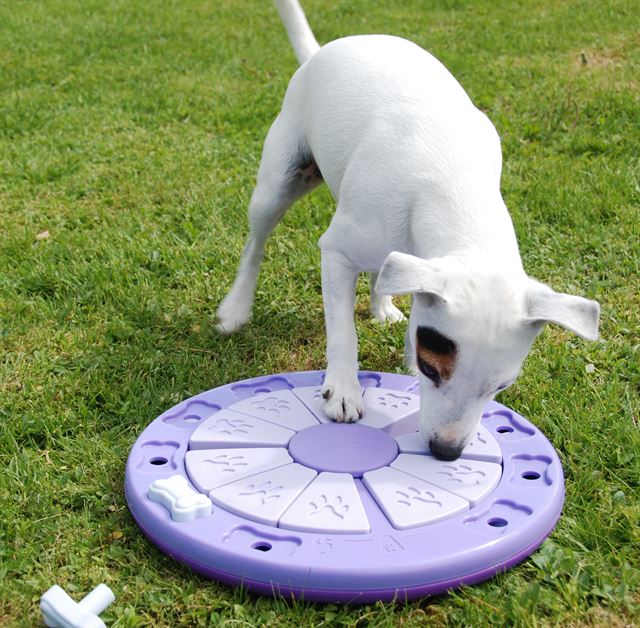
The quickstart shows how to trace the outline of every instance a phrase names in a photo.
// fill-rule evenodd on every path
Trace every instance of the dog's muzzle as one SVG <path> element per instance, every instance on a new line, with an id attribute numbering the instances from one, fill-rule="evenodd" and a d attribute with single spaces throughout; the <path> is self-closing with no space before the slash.
<path id="1" fill-rule="evenodd" d="M 439 442 L 433 439 L 429 440 L 429 448 L 431 452 L 437 459 L 445 461 L 452 461 L 457 459 L 460 457 L 463 448 L 457 445 L 448 444 Z"/>

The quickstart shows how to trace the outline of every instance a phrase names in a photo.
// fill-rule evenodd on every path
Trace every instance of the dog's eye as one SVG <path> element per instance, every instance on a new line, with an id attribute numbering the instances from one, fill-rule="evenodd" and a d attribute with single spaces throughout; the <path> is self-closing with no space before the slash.
<path id="1" fill-rule="evenodd" d="M 441 382 L 441 377 L 438 371 L 432 366 L 423 360 L 422 358 L 418 357 L 417 362 L 418 367 L 421 372 L 432 381 L 437 386 L 439 386 Z"/>

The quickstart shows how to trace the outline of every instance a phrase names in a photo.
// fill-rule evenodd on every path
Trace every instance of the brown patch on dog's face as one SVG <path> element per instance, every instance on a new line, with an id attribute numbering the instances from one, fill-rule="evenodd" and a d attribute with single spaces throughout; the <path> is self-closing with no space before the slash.
<path id="1" fill-rule="evenodd" d="M 439 381 L 434 381 L 436 385 L 440 384 L 442 380 L 447 380 L 451 378 L 455 361 L 455 358 L 449 355 L 440 355 L 427 350 L 418 348 L 418 366 L 424 373 L 428 377 L 433 380 L 437 379 Z M 430 367 L 437 372 L 437 378 L 435 378 L 429 369 L 420 368 L 421 363 L 425 366 Z"/>
<path id="2" fill-rule="evenodd" d="M 451 378 L 455 368 L 457 353 L 457 348 L 454 342 L 431 327 L 417 327 L 416 340 L 417 365 L 420 371 L 438 387 L 444 379 L 445 381 Z"/>

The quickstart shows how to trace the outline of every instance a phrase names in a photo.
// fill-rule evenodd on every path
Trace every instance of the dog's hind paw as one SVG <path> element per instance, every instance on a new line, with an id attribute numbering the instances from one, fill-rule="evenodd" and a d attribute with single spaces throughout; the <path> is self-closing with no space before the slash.
<path id="1" fill-rule="evenodd" d="M 406 320 L 405 316 L 393 303 L 391 297 L 387 296 L 375 301 L 377 302 L 371 304 L 372 321 L 383 324 L 386 323 L 394 323 Z"/>
<path id="2" fill-rule="evenodd" d="M 228 320 L 223 321 L 219 319 L 215 326 L 217 332 L 222 335 L 229 335 L 238 331 L 243 327 L 246 321 Z"/>
<path id="3" fill-rule="evenodd" d="M 217 321 L 215 328 L 218 333 L 225 335 L 229 335 L 239 330 L 247 323 L 251 316 L 251 305 L 247 306 L 246 303 L 238 302 L 229 296 L 223 300 L 216 313 Z"/>

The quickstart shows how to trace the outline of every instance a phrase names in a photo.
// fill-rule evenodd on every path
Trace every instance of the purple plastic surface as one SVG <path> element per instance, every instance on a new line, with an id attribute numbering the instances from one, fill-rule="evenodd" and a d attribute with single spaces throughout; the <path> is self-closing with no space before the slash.
<path id="1" fill-rule="evenodd" d="M 561 512 L 564 498 L 564 484 L 561 464 L 550 442 L 528 420 L 497 402 L 488 403 L 481 421 L 503 450 L 502 475 L 497 487 L 482 501 L 462 513 L 437 522 L 402 530 L 394 528 L 359 477 L 370 468 L 387 466 L 396 457 L 395 440 L 386 434 L 398 435 L 397 425 L 406 426 L 405 432 L 415 431 L 415 422 L 405 420 L 380 431 L 379 445 L 381 453 L 370 454 L 358 436 L 354 438 L 354 454 L 331 443 L 330 432 L 336 428 L 353 429 L 354 435 L 366 426 L 325 424 L 300 430 L 290 440 L 290 454 L 298 463 L 322 471 L 343 470 L 352 474 L 370 525 L 370 533 L 346 534 L 307 532 L 284 529 L 243 518 L 215 505 L 210 516 L 186 522 L 174 522 L 166 508 L 147 497 L 151 482 L 180 473 L 189 479 L 184 463 L 191 433 L 218 411 L 249 397 L 277 391 L 295 391 L 298 387 L 321 386 L 324 372 L 312 371 L 260 377 L 219 387 L 184 401 L 157 418 L 143 431 L 131 450 L 127 464 L 125 486 L 130 511 L 147 536 L 164 551 L 203 575 L 231 584 L 241 584 L 251 590 L 270 595 L 295 596 L 309 600 L 365 603 L 377 600 L 406 599 L 441 593 L 460 584 L 473 584 L 505 570 L 531 554 L 551 532 Z M 360 374 L 361 386 L 418 393 L 416 378 L 393 374 L 364 372 Z M 317 438 L 305 442 L 305 432 L 313 430 L 327 441 L 319 448 Z"/>
<path id="2" fill-rule="evenodd" d="M 289 453 L 296 462 L 319 471 L 343 472 L 361 478 L 364 472 L 386 466 L 395 459 L 398 454 L 397 442 L 383 431 L 359 424 L 325 423 L 298 432 L 289 442 Z"/>

